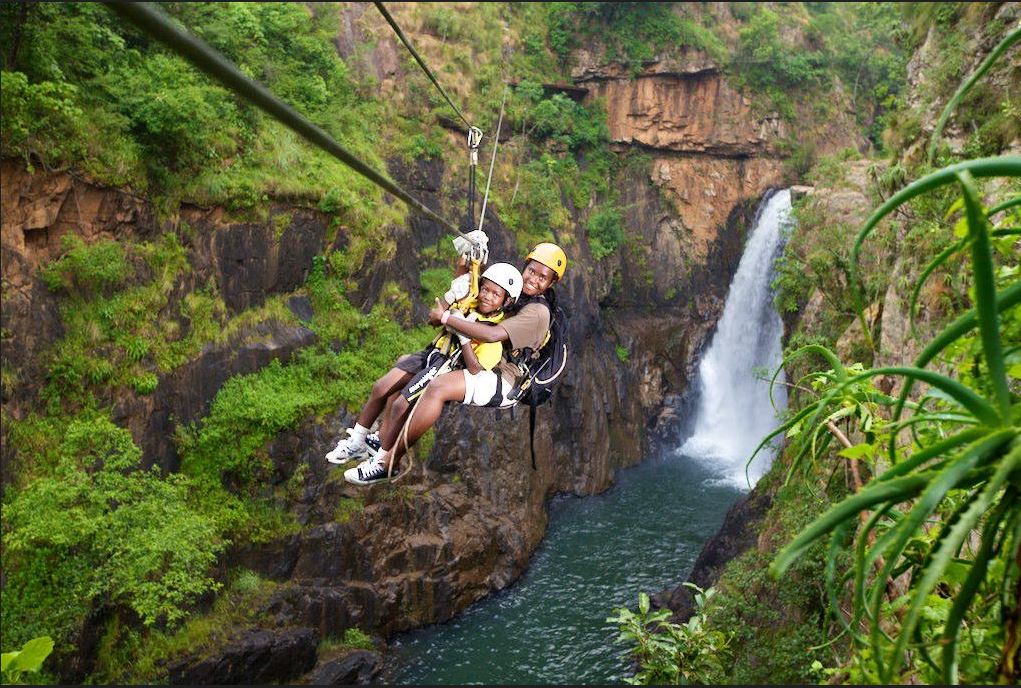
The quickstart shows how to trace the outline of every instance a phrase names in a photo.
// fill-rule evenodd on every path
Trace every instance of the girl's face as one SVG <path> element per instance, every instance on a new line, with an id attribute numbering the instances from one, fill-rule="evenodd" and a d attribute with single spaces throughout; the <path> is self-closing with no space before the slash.
<path id="1" fill-rule="evenodd" d="M 545 265 L 531 259 L 527 264 L 522 274 L 523 280 L 523 293 L 529 296 L 534 296 L 542 294 L 552 285 L 556 278 L 556 274 L 552 269 Z"/>
<path id="2" fill-rule="evenodd" d="M 478 312 L 484 315 L 489 315 L 501 309 L 507 297 L 507 292 L 501 287 L 492 281 L 484 278 L 480 281 L 479 292 L 477 299 L 477 308 Z"/>

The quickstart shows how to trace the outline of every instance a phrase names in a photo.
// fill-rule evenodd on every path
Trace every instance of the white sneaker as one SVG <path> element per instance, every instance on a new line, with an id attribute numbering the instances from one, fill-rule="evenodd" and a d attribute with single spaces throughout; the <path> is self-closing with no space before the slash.
<path id="1" fill-rule="evenodd" d="M 368 485 L 380 482 L 387 482 L 391 478 L 386 474 L 388 473 L 386 461 L 387 456 L 386 452 L 379 451 L 355 467 L 345 471 L 344 475 L 345 481 L 358 485 Z"/>
<path id="2" fill-rule="evenodd" d="M 371 453 L 371 449 L 366 443 L 365 438 L 356 436 L 351 428 L 346 429 L 349 437 L 340 440 L 334 449 L 325 455 L 327 461 L 334 464 L 343 464 L 353 460 L 367 458 Z"/>

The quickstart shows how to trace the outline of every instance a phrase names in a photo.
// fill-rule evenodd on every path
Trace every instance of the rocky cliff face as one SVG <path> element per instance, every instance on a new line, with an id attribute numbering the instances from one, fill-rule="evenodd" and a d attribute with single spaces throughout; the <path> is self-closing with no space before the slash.
<path id="1" fill-rule="evenodd" d="M 681 56 L 662 59 L 645 66 L 635 77 L 620 64 L 599 65 L 593 55 L 584 53 L 572 73 L 575 83 L 589 88 L 589 97 L 605 101 L 611 141 L 645 150 L 652 155 L 650 183 L 661 190 L 674 208 L 674 233 L 682 246 L 668 247 L 661 240 L 654 245 L 659 253 L 672 247 L 703 258 L 734 205 L 760 197 L 766 189 L 778 186 L 783 178 L 783 161 L 777 145 L 787 132 L 778 115 L 756 116 L 749 100 L 730 85 L 717 65 L 700 52 L 684 52 Z"/>

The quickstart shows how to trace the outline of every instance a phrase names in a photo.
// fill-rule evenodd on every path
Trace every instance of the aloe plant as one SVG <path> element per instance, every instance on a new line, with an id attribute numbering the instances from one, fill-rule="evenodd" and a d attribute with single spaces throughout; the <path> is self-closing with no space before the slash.
<path id="1" fill-rule="evenodd" d="M 818 460 L 831 445 L 833 421 L 868 417 L 864 443 L 842 450 L 842 457 L 865 462 L 874 477 L 803 530 L 777 555 L 769 570 L 778 577 L 819 538 L 830 536 L 827 582 L 832 608 L 868 663 L 866 675 L 887 683 L 897 680 L 909 657 L 938 671 L 939 681 L 958 682 L 962 627 L 998 610 L 1004 619 L 1020 620 L 1018 594 L 1010 592 L 1021 577 L 1018 560 L 1021 536 L 1021 402 L 1011 390 L 1008 373 L 1021 377 L 1021 367 L 1007 358 L 1021 356 L 1021 291 L 1015 246 L 1017 231 L 1010 227 L 994 227 L 990 217 L 1019 205 L 1016 196 L 985 211 L 975 183 L 975 177 L 1021 177 L 1021 158 L 1014 156 L 963 162 L 931 173 L 898 192 L 873 213 L 857 236 L 851 256 L 851 271 L 857 281 L 858 253 L 880 220 L 908 201 L 945 185 L 956 184 L 961 198 L 950 211 L 961 211 L 963 235 L 921 270 L 909 306 L 914 311 L 921 283 L 952 256 L 963 255 L 970 266 L 972 308 L 947 326 L 928 343 L 912 365 L 871 368 L 845 367 L 831 351 L 816 344 L 793 352 L 784 362 L 809 354 L 822 355 L 831 369 L 811 376 L 819 395 L 762 442 L 783 433 L 792 438 L 790 476 L 807 459 Z M 998 670 L 1004 680 L 1016 680 L 1017 623 L 1004 632 Z M 897 399 L 880 392 L 871 382 L 880 375 L 898 377 L 905 383 Z M 836 558 L 846 549 L 853 551 L 853 569 L 838 576 Z M 930 370 L 925 367 L 950 351 L 951 375 Z M 903 595 L 889 593 L 893 581 L 907 572 L 911 583 Z M 837 601 L 846 591 L 852 599 L 850 619 L 841 614 Z M 909 402 L 911 392 L 921 382 L 929 387 L 917 402 Z M 993 250 L 1006 257 L 1006 264 L 997 269 Z M 940 647 L 935 658 L 928 651 L 930 646 Z"/>

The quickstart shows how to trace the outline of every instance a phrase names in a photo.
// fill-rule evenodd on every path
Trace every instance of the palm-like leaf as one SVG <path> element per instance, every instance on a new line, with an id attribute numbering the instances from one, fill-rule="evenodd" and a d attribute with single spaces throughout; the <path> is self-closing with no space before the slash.
<path id="1" fill-rule="evenodd" d="M 1000 315 L 1021 304 L 1021 282 L 1014 281 L 997 292 L 991 239 L 1012 234 L 1010 230 L 992 230 L 988 217 L 1021 203 L 1017 197 L 984 211 L 974 178 L 1005 175 L 1021 178 L 1021 157 L 1008 157 L 964 162 L 933 173 L 901 190 L 874 212 L 856 238 L 851 257 L 852 286 L 857 314 L 869 337 L 862 309 L 858 259 L 862 244 L 885 216 L 911 199 L 945 185 L 958 184 L 968 235 L 941 252 L 922 270 L 908 304 L 912 318 L 923 282 L 955 254 L 965 252 L 971 269 L 974 306 L 934 337 L 912 364 L 849 372 L 831 351 L 816 345 L 793 352 L 783 363 L 812 352 L 825 358 L 831 371 L 811 377 L 822 385 L 819 397 L 793 415 L 760 445 L 781 434 L 792 437 L 790 477 L 810 458 L 816 461 L 828 448 L 834 421 L 858 417 L 857 408 L 866 409 L 878 437 L 886 437 L 888 467 L 860 490 L 831 507 L 784 547 L 769 567 L 772 574 L 779 577 L 820 538 L 831 535 L 825 572 L 830 606 L 844 628 L 858 643 L 869 647 L 880 681 L 896 681 L 912 648 L 919 661 L 938 669 L 944 681 L 958 681 L 959 631 L 989 574 L 991 557 L 1002 554 L 1003 525 L 1015 511 L 1021 468 L 1021 433 L 1007 378 Z M 941 651 L 934 657 L 925 649 L 921 621 L 932 591 L 943 579 L 969 534 L 980 528 L 980 545 L 967 561 L 968 571 L 961 581 L 941 628 Z M 926 366 L 949 347 L 964 341 L 976 343 L 981 372 L 969 381 L 926 370 Z M 891 617 L 885 605 L 888 583 L 908 570 L 913 574 L 901 617 Z M 868 381 L 883 374 L 902 378 L 903 389 L 896 399 L 877 393 Z M 854 535 L 853 566 L 839 576 L 837 562 L 850 535 Z M 852 601 L 850 619 L 844 617 L 839 604 L 840 592 L 849 581 Z M 918 382 L 930 388 L 917 404 L 907 399 Z M 902 431 L 911 431 L 912 446 L 899 451 L 897 440 Z M 891 409 L 889 421 L 871 420 L 880 407 Z M 867 638 L 858 631 L 862 620 L 869 624 Z M 935 522 L 934 536 L 919 537 Z M 906 408 L 913 410 L 910 418 L 901 417 Z"/>

